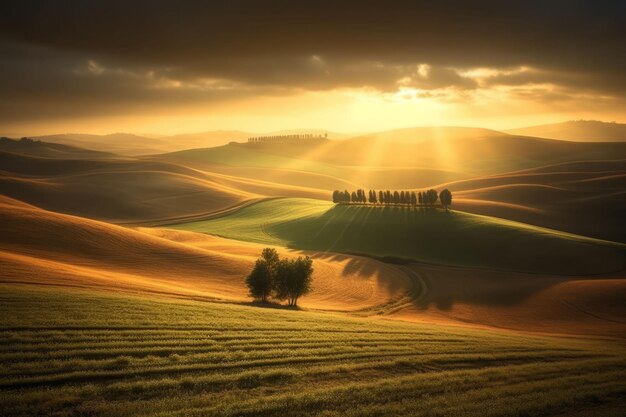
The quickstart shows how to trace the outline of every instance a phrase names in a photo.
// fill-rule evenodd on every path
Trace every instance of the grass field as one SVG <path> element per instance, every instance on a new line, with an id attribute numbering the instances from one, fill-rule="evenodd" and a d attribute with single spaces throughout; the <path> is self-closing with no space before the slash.
<path id="1" fill-rule="evenodd" d="M 539 337 L 472 329 L 420 325 L 311 312 L 261 308 L 239 305 L 163 299 L 5 284 L 0 291 L 0 364 L 0 414 L 8 416 L 53 415 L 57 416 L 130 415 L 190 416 L 300 416 L 309 415 L 342 416 L 369 415 L 490 416 L 567 415 L 575 411 L 601 406 L 604 415 L 619 415 L 625 393 L 626 363 L 623 347 L 613 342 Z"/>
<path id="2" fill-rule="evenodd" d="M 365 254 L 383 257 L 392 257 L 459 266 L 475 266 L 533 272 L 585 275 L 584 274 L 620 271 L 624 262 L 624 246 L 496 218 L 452 211 L 430 210 L 423 211 L 406 208 L 335 205 L 326 201 L 290 198 L 263 201 L 216 219 L 169 226 L 174 228 L 215 234 L 234 239 L 278 245 L 301 249 Z"/>

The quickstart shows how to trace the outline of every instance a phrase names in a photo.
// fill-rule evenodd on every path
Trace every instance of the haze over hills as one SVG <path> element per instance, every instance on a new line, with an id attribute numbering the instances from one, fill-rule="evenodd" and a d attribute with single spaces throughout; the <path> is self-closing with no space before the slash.
<path id="1" fill-rule="evenodd" d="M 405 188 L 412 188 L 409 181 L 416 181 L 419 175 L 407 177 L 406 168 L 414 168 L 443 171 L 459 176 L 495 174 L 557 163 L 589 160 L 626 159 L 626 145 L 622 143 L 576 143 L 557 140 L 511 135 L 483 129 L 447 128 L 426 128 L 403 129 L 336 141 L 330 140 L 307 144 L 281 143 L 255 143 L 231 144 L 213 148 L 185 150 L 169 155 L 158 155 L 159 159 L 166 160 L 170 158 L 189 162 L 264 167 L 275 167 L 288 165 L 297 170 L 342 176 L 346 167 L 360 169 L 383 168 L 395 171 L 398 178 L 408 178 Z M 383 187 L 376 177 L 372 175 L 372 181 L 377 181 L 376 185 L 372 184 L 364 187 Z M 364 184 L 368 180 L 367 176 L 360 175 Z"/>
<path id="2" fill-rule="evenodd" d="M 0 137 L 0 151 L 23 155 L 27 155 L 46 158 L 63 159 L 100 159 L 117 158 L 117 155 L 107 152 L 103 152 L 69 145 L 65 145 L 44 141 L 27 138 L 13 139 L 5 137 Z"/>
<path id="3" fill-rule="evenodd" d="M 150 137 L 124 133 L 118 133 L 103 135 L 81 134 L 63 134 L 35 137 L 34 139 L 55 143 L 68 145 L 132 156 L 169 152 L 184 149 L 200 147 L 209 147 L 222 145 L 234 140 L 242 141 L 251 136 L 250 133 L 235 131 L 211 131 L 197 133 L 166 136 Z"/>
<path id="4" fill-rule="evenodd" d="M 298 134 L 326 135 L 327 138 L 333 140 L 340 140 L 355 136 L 355 134 L 342 133 L 328 130 L 324 129 L 309 129 L 306 128 L 302 129 L 288 129 L 268 132 L 266 133 L 256 133 L 255 136 L 287 135 Z"/>
<path id="5" fill-rule="evenodd" d="M 507 130 L 508 133 L 519 135 L 534 136 L 555 139 L 570 141 L 587 142 L 622 142 L 626 141 L 626 124 L 613 122 L 605 122 L 593 120 L 573 120 L 560 123 L 541 125 L 515 129 Z"/>
<path id="6" fill-rule="evenodd" d="M 19 147 L 22 156 L 6 153 L 1 156 L 3 169 L 8 172 L 2 179 L 2 189 L 8 195 L 48 209 L 111 221 L 157 221 L 165 218 L 205 213 L 237 204 L 246 199 L 262 197 L 309 197 L 326 199 L 334 189 L 417 189 L 446 186 L 456 193 L 462 208 L 471 212 L 500 216 L 533 224 L 613 240 L 624 241 L 620 220 L 623 216 L 620 180 L 623 169 L 619 161 L 626 158 L 626 143 L 577 143 L 508 135 L 484 129 L 446 128 L 416 128 L 387 132 L 338 141 L 331 140 L 310 144 L 276 143 L 243 143 L 180 151 L 135 159 L 45 142 L 3 140 L 13 152 Z M 99 202 L 86 211 L 80 207 L 82 199 Z M 541 170 L 536 172 L 517 173 L 520 167 Z M 571 189 L 569 193 L 550 191 L 548 187 Z M 31 154 L 44 154 L 46 158 L 26 158 L 27 151 Z M 579 210 L 566 209 L 575 203 Z M 601 168 L 605 172 L 587 173 Z"/>
<path id="7" fill-rule="evenodd" d="M 220 130 L 170 135 L 141 135 L 125 133 L 117 133 L 102 135 L 73 133 L 37 136 L 31 138 L 36 140 L 100 151 L 132 156 L 163 153 L 195 148 L 203 148 L 221 146 L 233 141 L 240 142 L 245 142 L 248 138 L 256 136 L 283 135 L 296 133 L 301 134 L 327 134 L 329 139 L 341 139 L 351 136 L 344 134 L 318 129 L 299 129 L 297 130 L 287 130 L 265 133 L 256 133 L 231 130 Z"/>

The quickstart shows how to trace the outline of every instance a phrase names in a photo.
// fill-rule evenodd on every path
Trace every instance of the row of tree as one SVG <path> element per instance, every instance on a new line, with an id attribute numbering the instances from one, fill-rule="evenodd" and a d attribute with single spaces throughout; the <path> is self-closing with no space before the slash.
<path id="1" fill-rule="evenodd" d="M 266 302 L 271 298 L 279 300 L 287 300 L 289 306 L 297 306 L 297 300 L 302 296 L 308 293 L 311 289 L 313 269 L 313 262 L 308 256 L 289 259 L 285 258 L 281 259 L 275 249 L 271 248 L 265 248 L 257 260 L 253 269 L 246 280 L 250 296 L 259 301 Z"/>
<path id="2" fill-rule="evenodd" d="M 320 141 L 328 139 L 328 133 L 323 134 L 301 134 L 279 135 L 274 135 L 254 137 L 248 138 L 248 143 L 295 143 L 293 144 L 302 143 L 306 143 Z"/>
<path id="3" fill-rule="evenodd" d="M 384 191 L 369 190 L 367 197 L 364 189 L 359 189 L 353 192 L 334 190 L 332 197 L 334 203 L 354 203 L 367 204 L 365 203 L 388 205 L 434 206 L 439 199 L 442 206 L 447 209 L 452 203 L 452 193 L 446 188 L 439 193 L 434 189 L 430 189 L 422 192 L 406 191 L 393 191 L 388 190 Z"/>

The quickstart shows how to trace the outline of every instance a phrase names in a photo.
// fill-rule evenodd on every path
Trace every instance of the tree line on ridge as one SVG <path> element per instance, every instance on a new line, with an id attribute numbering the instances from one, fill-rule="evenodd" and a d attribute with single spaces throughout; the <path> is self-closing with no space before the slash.
<path id="1" fill-rule="evenodd" d="M 369 190 L 367 197 L 364 189 L 359 189 L 351 192 L 335 190 L 332 195 L 333 202 L 337 204 L 355 203 L 364 204 L 397 205 L 424 206 L 432 207 L 436 205 L 438 200 L 446 210 L 452 202 L 452 194 L 447 188 L 438 193 L 435 189 L 430 189 L 426 191 L 414 192 L 416 191 L 397 191 Z"/>

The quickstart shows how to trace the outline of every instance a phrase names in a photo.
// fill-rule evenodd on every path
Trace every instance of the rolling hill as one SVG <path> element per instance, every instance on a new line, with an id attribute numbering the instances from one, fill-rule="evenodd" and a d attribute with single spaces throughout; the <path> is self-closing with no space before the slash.
<path id="1" fill-rule="evenodd" d="M 407 169 L 415 169 L 437 171 L 460 178 L 472 175 L 490 175 L 559 163 L 594 160 L 626 159 L 626 143 L 579 143 L 506 134 L 482 129 L 438 128 L 439 135 L 432 135 L 434 128 L 415 128 L 367 135 L 338 141 L 330 140 L 314 144 L 262 143 L 231 144 L 211 149 L 194 149 L 166 155 L 158 155 L 159 159 L 185 161 L 196 164 L 207 163 L 254 167 L 287 168 L 335 176 L 352 181 L 359 177 L 355 170 L 385 169 L 396 177 L 396 183 L 407 176 Z M 365 179 L 371 184 L 364 184 L 365 188 L 386 186 L 374 174 Z M 408 182 L 419 178 L 419 173 L 404 181 L 408 189 Z"/>
<path id="2" fill-rule="evenodd" d="M 391 317 L 415 322 L 458 323 L 474 326 L 484 326 L 544 333 L 626 337 L 626 307 L 622 301 L 626 295 L 626 282 L 623 271 L 613 274 L 583 277 L 566 277 L 553 274 L 522 273 L 516 272 L 421 264 L 413 264 L 408 267 L 426 289 L 412 303 L 408 303 L 390 312 Z"/>
<path id="3" fill-rule="evenodd" d="M 158 294 L 181 297 L 195 297 L 241 301 L 248 300 L 244 280 L 262 250 L 262 246 L 209 237 L 205 235 L 161 229 L 134 229 L 83 218 L 50 212 L 4 197 L 0 197 L 0 220 L 4 226 L 0 242 L 0 283 L 23 283 Z M 375 307 L 403 297 L 411 284 L 406 275 L 396 267 L 369 259 L 338 255 L 331 258 L 313 253 L 316 265 L 314 291 L 301 305 L 315 308 L 347 311 Z M 296 255 L 279 248 L 281 255 L 292 256 Z"/>
<path id="4" fill-rule="evenodd" d="M 103 135 L 72 133 L 65 134 L 47 135 L 34 137 L 35 140 L 39 140 L 47 142 L 96 150 L 130 156 L 153 153 L 164 152 L 165 143 L 159 138 L 151 138 L 132 134 L 122 133 L 118 133 Z"/>
<path id="5" fill-rule="evenodd" d="M 288 130 L 266 133 L 262 134 L 232 130 L 220 130 L 169 135 L 140 135 L 125 133 L 116 133 L 103 135 L 72 133 L 40 136 L 34 137 L 35 140 L 119 154 L 129 156 L 133 156 L 173 152 L 187 149 L 223 146 L 231 142 L 244 142 L 250 137 L 262 135 L 282 135 L 296 133 L 311 133 L 318 134 L 327 133 L 329 138 L 336 139 L 343 139 L 349 136 L 344 134 L 317 129 L 301 129 L 297 130 Z"/>
<path id="6" fill-rule="evenodd" d="M 569 141 L 588 142 L 622 142 L 626 141 L 626 124 L 621 123 L 596 121 L 592 120 L 579 120 L 559 123 L 527 127 L 509 130 L 507 132 L 512 134 L 556 139 Z"/>
<path id="7" fill-rule="evenodd" d="M 626 182 L 626 161 L 621 160 L 613 161 L 593 161 L 559 164 L 494 176 L 480 177 L 438 185 L 437 189 L 448 188 L 454 193 L 454 206 L 461 210 L 519 221 L 545 227 L 625 243 L 626 239 L 626 194 L 623 189 Z"/>
<path id="8" fill-rule="evenodd" d="M 532 272 L 582 275 L 621 271 L 624 266 L 624 246 L 496 218 L 459 212 L 422 211 L 405 208 L 334 205 L 330 202 L 305 199 L 275 199 L 254 204 L 219 218 L 169 226 L 174 228 L 214 234 L 235 239 L 310 250 L 364 254 L 384 258 L 400 258 L 422 262 L 451 265 L 479 267 Z"/>
<path id="9" fill-rule="evenodd" d="M 626 337 L 625 323 L 607 318 L 623 315 L 623 305 L 620 301 L 626 291 L 626 286 L 619 274 L 583 277 L 565 277 L 552 274 L 516 273 L 492 269 L 413 264 L 403 265 L 384 263 L 371 258 L 332 252 L 289 250 L 277 247 L 282 256 L 308 255 L 313 258 L 315 267 L 313 292 L 301 300 L 301 306 L 310 309 L 354 312 L 360 315 L 383 316 L 403 320 L 477 326 L 501 327 L 542 332 Z M 248 300 L 244 279 L 262 248 L 268 245 L 224 239 L 200 233 L 162 228 L 128 228 L 78 217 L 49 212 L 6 197 L 0 197 L 0 220 L 4 226 L 0 240 L 0 283 L 7 285 L 32 285 L 71 290 L 78 288 L 94 291 L 205 300 L 221 300 L 240 303 Z M 245 229 L 249 236 L 261 230 L 275 230 L 265 224 L 254 225 L 251 218 Z M 592 249 L 586 253 L 591 256 L 603 256 L 598 260 L 606 262 L 607 255 Z M 310 215 L 318 210 L 310 206 Z M 240 226 L 231 229 L 241 232 Z M 294 205 L 281 205 L 297 209 Z"/>
<path id="10" fill-rule="evenodd" d="M 370 187 L 411 188 L 417 186 L 428 186 L 439 183 L 467 178 L 467 176 L 457 172 L 417 167 L 366 167 L 339 165 L 329 162 L 320 161 L 314 154 L 320 149 L 304 145 L 292 146 L 275 152 L 271 151 L 281 146 L 252 144 L 230 144 L 220 147 L 188 150 L 150 157 L 151 160 L 170 162 L 209 171 L 226 173 L 230 175 L 261 179 L 267 181 L 299 186 L 324 189 L 330 191 L 337 189 L 349 189 L 359 187 Z"/>
<path id="11" fill-rule="evenodd" d="M 0 152 L 5 152 L 37 157 L 61 159 L 102 159 L 119 158 L 118 156 L 108 152 L 101 152 L 74 146 L 59 144 L 24 138 L 18 140 L 5 137 L 0 137 Z"/>
<path id="12" fill-rule="evenodd" d="M 225 208 L 259 196 L 211 180 L 210 176 L 190 169 L 170 164 L 154 163 L 130 160 L 67 160 L 38 158 L 8 154 L 0 154 L 4 171 L 0 177 L 0 193 L 7 196 L 54 211 L 117 222 L 135 222 L 201 214 Z"/>
<path id="13" fill-rule="evenodd" d="M 73 133 L 41 136 L 35 137 L 34 139 L 52 143 L 66 145 L 131 156 L 162 153 L 191 148 L 220 146 L 232 141 L 243 141 L 254 134 L 237 131 L 208 131 L 196 133 L 165 136 L 151 137 L 125 133 L 118 133 L 103 135 Z"/>
<path id="14" fill-rule="evenodd" d="M 268 196 L 295 196 L 317 198 L 327 198 L 328 191 L 321 189 L 261 180 L 198 170 L 179 165 L 151 160 L 123 159 L 100 160 L 78 159 L 56 159 L 32 157 L 4 152 L 0 152 L 0 193 L 49 210 L 119 223 L 144 223 L 176 218 L 182 218 L 207 215 L 242 203 L 247 200 Z M 344 184 L 337 179 L 336 183 Z"/>

